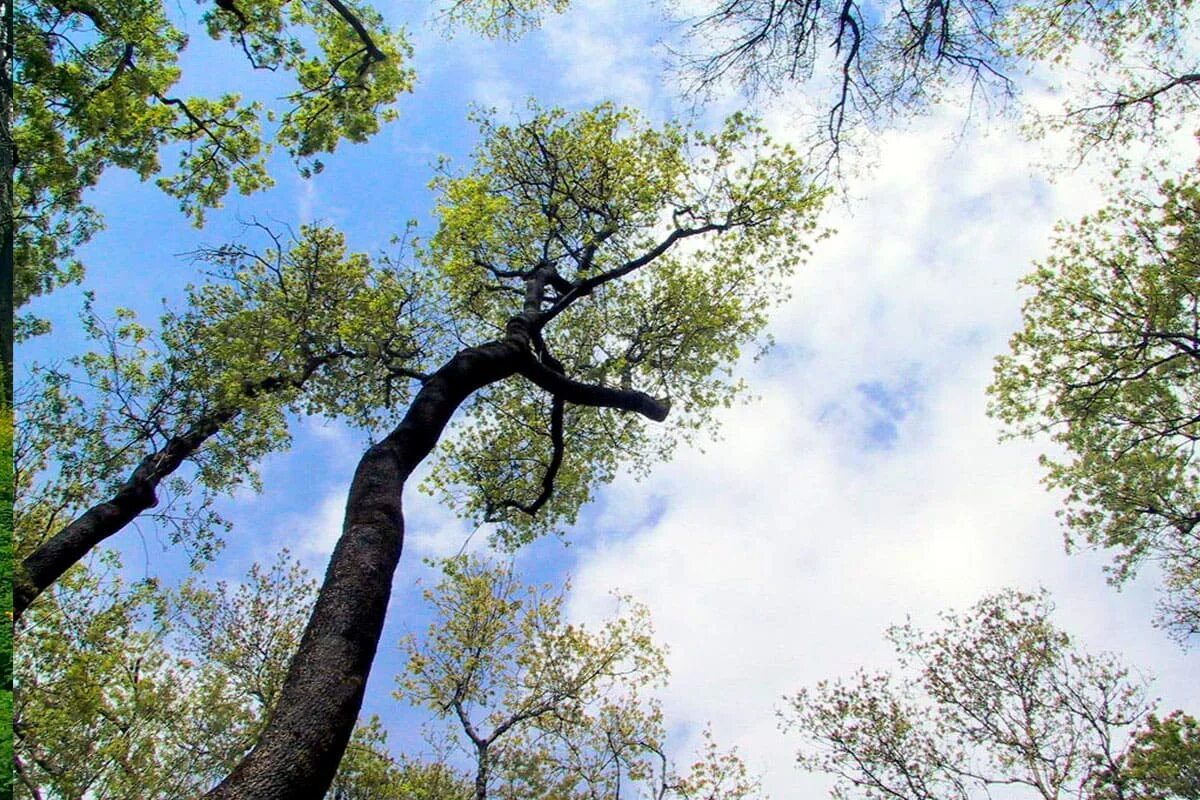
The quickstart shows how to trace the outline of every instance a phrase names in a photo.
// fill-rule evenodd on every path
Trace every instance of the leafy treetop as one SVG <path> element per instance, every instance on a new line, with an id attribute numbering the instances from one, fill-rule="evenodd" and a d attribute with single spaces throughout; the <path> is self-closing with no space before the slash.
<path id="1" fill-rule="evenodd" d="M 1155 197 L 1128 191 L 1103 210 L 1061 230 L 1049 259 L 1024 281 L 1037 292 L 1024 305 L 1024 327 L 1011 340 L 1012 353 L 997 360 L 991 412 L 1007 423 L 1012 434 L 1030 436 L 1046 430 L 1065 448 L 1065 455 L 1043 457 L 1047 485 L 1067 492 L 1067 541 L 1114 549 L 1113 582 L 1125 581 L 1145 559 L 1158 562 L 1164 569 L 1163 621 L 1183 639 L 1200 631 L 1200 471 L 1195 445 L 1200 438 L 1200 199 L 1200 172 L 1193 169 L 1178 179 L 1162 182 Z"/>
<path id="2" fill-rule="evenodd" d="M 220 0 L 201 17 L 209 36 L 227 40 L 244 54 L 253 69 L 290 75 L 282 112 L 230 91 L 217 96 L 176 94 L 174 88 L 183 76 L 180 60 L 189 39 L 160 0 L 31 0 L 18 4 L 13 35 L 19 59 L 15 68 L 13 138 L 19 155 L 15 167 L 15 301 L 18 306 L 59 284 L 80 280 L 81 266 L 70 257 L 101 225 L 100 215 L 85 203 L 83 195 L 109 167 L 125 167 L 146 180 L 160 173 L 163 147 L 177 145 L 178 171 L 156 181 L 198 225 L 232 188 L 246 194 L 271 186 L 265 159 L 276 145 L 287 150 L 305 175 L 321 167 L 318 155 L 333 151 L 341 140 L 363 142 L 397 114 L 391 106 L 399 93 L 411 90 L 413 74 L 405 65 L 410 50 L 402 33 L 389 31 L 375 10 L 346 0 L 256 0 L 242 4 Z"/>
<path id="3" fill-rule="evenodd" d="M 287 413 L 334 416 L 372 430 L 388 419 L 388 408 L 407 399 L 410 383 L 406 366 L 422 350 L 414 329 L 421 280 L 348 251 L 341 235 L 325 227 L 304 227 L 292 242 L 272 235 L 271 247 L 261 252 L 237 244 L 198 253 L 211 267 L 211 281 L 188 289 L 188 307 L 164 313 L 157 333 L 124 310 L 109 324 L 87 308 L 82 322 L 98 348 L 66 363 L 35 371 L 36 382 L 17 409 L 20 436 L 15 456 L 18 493 L 16 540 L 23 567 L 18 577 L 18 617 L 34 596 L 92 548 L 149 508 L 201 560 L 210 556 L 222 523 L 211 511 L 212 497 L 246 483 L 257 489 L 256 463 L 266 454 L 288 446 Z"/>
<path id="4" fill-rule="evenodd" d="M 597 482 L 611 480 L 619 458 L 638 472 L 669 451 L 677 437 L 713 428 L 713 409 L 732 403 L 742 385 L 731 377 L 732 366 L 765 325 L 767 309 L 787 298 L 786 278 L 805 256 L 823 193 L 812 188 L 807 170 L 790 147 L 776 144 L 749 118 L 736 114 L 714 135 L 670 125 L 653 130 L 634 112 L 606 105 L 568 117 L 563 111 L 536 111 L 531 119 L 515 125 L 499 125 L 491 115 L 480 116 L 482 140 L 471 170 L 454 175 L 445 164 L 437 180 L 439 228 L 422 253 L 447 297 L 447 312 L 461 341 L 486 341 L 518 325 L 528 325 L 536 360 L 534 380 L 496 382 L 471 397 L 460 435 L 442 446 L 428 486 L 465 514 L 500 523 L 500 537 L 513 544 L 532 531 L 570 522 Z M 554 392 L 560 377 L 608 391 L 638 389 L 671 410 L 668 426 L 657 435 L 649 433 L 642 417 L 577 403 Z"/>

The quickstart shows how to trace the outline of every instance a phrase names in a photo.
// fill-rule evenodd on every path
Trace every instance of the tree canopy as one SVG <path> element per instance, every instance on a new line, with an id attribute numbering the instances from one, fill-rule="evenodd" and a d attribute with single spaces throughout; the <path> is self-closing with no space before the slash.
<path id="1" fill-rule="evenodd" d="M 1043 457 L 1048 486 L 1066 491 L 1066 540 L 1114 550 L 1112 580 L 1121 584 L 1146 560 L 1160 564 L 1165 578 L 1161 621 L 1183 641 L 1200 631 L 1200 470 L 1196 448 L 1200 430 L 1200 189 L 1195 169 L 1177 179 L 1162 182 L 1156 195 L 1143 196 L 1130 192 L 1095 214 L 1060 230 L 1051 257 L 1024 281 L 1035 293 L 1024 306 L 1024 328 L 1012 338 L 1012 354 L 997 359 L 992 411 L 1020 436 L 1048 430 L 1066 454 Z"/>
<path id="2" fill-rule="evenodd" d="M 686 772 L 680 773 L 668 755 L 662 709 L 645 691 L 667 680 L 662 648 L 654 644 L 648 611 L 627 597 L 616 597 L 615 614 L 593 630 L 564 620 L 568 588 L 523 586 L 510 566 L 488 563 L 476 557 L 459 557 L 442 563 L 443 579 L 425 594 L 436 614 L 424 639 L 409 635 L 403 646 L 409 656 L 395 696 L 423 704 L 446 722 L 443 730 L 431 734 L 466 752 L 474 765 L 473 798 L 591 798 L 596 797 L 715 798 L 737 800 L 758 795 L 757 785 L 736 753 L 721 751 L 706 731 L 702 757 Z"/>
<path id="3" fill-rule="evenodd" d="M 286 551 L 267 568 L 254 564 L 240 583 L 190 580 L 177 590 L 152 580 L 129 585 L 120 575 L 120 560 L 109 550 L 100 559 L 73 567 L 31 610 L 24 622 L 16 663 L 18 682 L 14 718 L 17 798 L 88 796 L 140 800 L 198 795 L 226 774 L 258 736 L 264 711 L 274 703 L 313 601 L 316 584 Z M 328 796 L 332 800 L 382 800 L 405 788 L 437 779 L 438 765 L 395 760 L 386 749 L 386 735 L 376 718 L 358 725 Z"/>
<path id="4" fill-rule="evenodd" d="M 373 8 L 334 0 L 238 3 L 229 0 L 206 10 L 199 22 L 209 37 L 226 41 L 248 61 L 247 69 L 287 73 L 293 82 L 281 112 L 234 92 L 188 95 L 175 91 L 183 75 L 181 60 L 190 38 L 161 2 L 42 2 L 19 3 L 12 39 L 20 57 L 13 76 L 13 139 L 18 155 L 13 173 L 15 197 L 14 299 L 17 306 L 61 283 L 78 281 L 83 273 L 71 254 L 103 224 L 83 195 L 109 167 L 123 167 L 159 184 L 197 224 L 234 188 L 245 195 L 272 184 L 264 159 L 274 146 L 288 151 L 303 172 L 320 168 L 319 155 L 333 151 L 340 141 L 363 141 L 396 115 L 393 102 L 412 86 L 413 74 L 405 63 L 410 53 L 404 33 L 390 31 Z M 179 154 L 178 171 L 160 176 L 162 151 L 173 144 Z M 27 319 L 25 333 L 37 329 Z"/>
<path id="5" fill-rule="evenodd" d="M 899 674 L 860 672 L 846 681 L 823 682 L 791 697 L 782 713 L 784 729 L 804 737 L 798 763 L 835 777 L 835 798 L 905 798 L 911 800 L 986 798 L 1001 790 L 1048 800 L 1082 797 L 1175 797 L 1172 778 L 1156 781 L 1187 764 L 1187 757 L 1159 756 L 1154 743 L 1182 744 L 1152 716 L 1144 688 L 1112 655 L 1085 653 L 1049 619 L 1052 609 L 1047 596 L 1006 591 L 985 598 L 963 614 L 942 614 L 943 629 L 925 632 L 910 623 L 890 628 L 887 635 L 899 657 Z M 1131 736 L 1144 721 L 1147 731 Z"/>
<path id="6" fill-rule="evenodd" d="M 19 568 L 16 583 L 16 613 L 19 618 L 34 597 L 89 551 L 148 510 L 169 526 L 173 539 L 190 548 L 196 561 L 210 558 L 224 524 L 211 510 L 213 496 L 256 482 L 255 465 L 265 455 L 289 444 L 285 413 L 322 414 L 370 429 L 378 427 L 390 408 L 408 393 L 407 363 L 422 350 L 414 336 L 418 278 L 347 252 L 342 235 L 327 227 L 304 227 L 292 242 L 271 234 L 263 252 L 234 244 L 201 252 L 195 255 L 210 267 L 211 282 L 190 288 L 186 309 L 166 312 L 154 330 L 123 310 L 111 324 L 85 308 L 82 322 L 98 348 L 57 367 L 40 369 L 17 413 L 22 442 L 16 454 Z"/>

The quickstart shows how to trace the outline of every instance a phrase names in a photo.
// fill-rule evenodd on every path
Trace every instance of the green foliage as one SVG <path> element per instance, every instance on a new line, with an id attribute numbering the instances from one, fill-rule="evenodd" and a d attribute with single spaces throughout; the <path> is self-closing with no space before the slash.
<path id="1" fill-rule="evenodd" d="M 44 796 L 77 797 L 89 791 L 104 797 L 177 797 L 198 791 L 231 764 L 212 744 L 211 735 L 223 736 L 222 745 L 243 732 L 246 718 L 231 697 L 222 696 L 222 686 L 195 679 L 187 663 L 171 654 L 164 641 L 173 628 L 169 598 L 153 580 L 129 586 L 118 574 L 120 564 L 109 554 L 95 572 L 76 567 L 23 618 L 17 646 L 15 708 L 17 796 L 29 798 Z"/>
<path id="2" fill-rule="evenodd" d="M 1148 719 L 1145 726 L 1137 735 L 1126 757 L 1122 772 L 1131 795 L 1139 800 L 1197 800 L 1200 796 L 1200 721 L 1180 711 L 1176 711 L 1161 719 L 1152 714 Z"/>
<path id="3" fill-rule="evenodd" d="M 447 765 L 437 762 L 425 762 L 393 757 L 386 748 L 387 735 L 376 716 L 356 729 L 325 800 L 394 800 L 399 797 L 408 800 L 460 800 L 470 795 L 470 788 L 463 776 Z"/>
<path id="4" fill-rule="evenodd" d="M 243 583 L 206 586 L 190 580 L 176 593 L 151 580 L 129 585 L 114 554 L 104 553 L 92 566 L 78 565 L 26 613 L 18 631 L 16 714 L 17 797 L 93 797 L 141 799 L 194 796 L 225 776 L 255 741 L 278 692 L 315 596 L 315 583 L 284 550 L 269 569 L 253 564 Z M 397 787 L 417 781 L 425 765 L 398 764 L 387 754 L 377 720 L 372 720 L 356 733 L 345 771 L 338 776 L 339 800 L 381 800 Z"/>
<path id="5" fill-rule="evenodd" d="M 1147 705 L 1143 691 L 1110 655 L 1093 656 L 1080 650 L 1048 619 L 1052 609 L 1045 594 L 1029 595 L 1008 591 L 983 599 L 965 614 L 942 614 L 944 630 L 929 633 L 908 624 L 888 629 L 902 669 L 898 674 L 858 672 L 850 681 L 822 682 L 793 696 L 782 714 L 784 729 L 802 734 L 805 741 L 797 757 L 800 765 L 836 777 L 835 798 L 905 798 L 911 800 L 961 800 L 989 797 L 1001 787 L 1021 787 L 1044 799 L 1090 796 L 1121 765 L 1121 737 L 1146 717 Z"/>
<path id="6" fill-rule="evenodd" d="M 546 12 L 559 13 L 565 12 L 571 0 L 452 0 L 440 15 L 450 33 L 459 26 L 474 31 L 489 38 L 515 40 L 541 25 Z"/>
<path id="7" fill-rule="evenodd" d="M 0 689 L 12 689 L 12 637 L 13 599 L 12 590 L 13 568 L 13 513 L 14 497 L 13 420 L 10 412 L 5 409 L 0 412 L 0 622 L 0 678 Z"/>
<path id="8" fill-rule="evenodd" d="M 248 59 L 250 68 L 288 73 L 295 82 L 278 110 L 230 92 L 216 97 L 174 97 L 172 89 L 182 76 L 181 60 L 189 40 L 161 0 L 28 0 L 16 8 L 13 137 L 20 155 L 15 172 L 15 301 L 18 306 L 55 286 L 80 280 L 82 268 L 71 254 L 101 227 L 101 216 L 85 203 L 84 194 L 110 166 L 134 170 L 144 181 L 160 174 L 163 149 L 179 153 L 178 172 L 157 178 L 157 184 L 199 225 L 206 209 L 218 206 L 232 188 L 246 195 L 272 185 L 265 160 L 276 145 L 289 152 L 304 175 L 320 169 L 319 154 L 333 151 L 341 140 L 362 142 L 397 114 L 391 107 L 399 93 L 411 90 L 414 75 L 403 65 L 410 53 L 403 34 L 390 32 L 372 8 L 323 0 L 252 0 L 211 8 L 202 18 L 210 37 L 226 39 Z"/>
<path id="9" fill-rule="evenodd" d="M 642 474 L 652 461 L 667 457 L 678 438 L 714 431 L 713 410 L 732 403 L 743 388 L 731 373 L 744 348 L 760 336 L 770 307 L 786 299 L 785 279 L 803 260 L 816 231 L 815 217 L 825 193 L 812 188 L 806 164 L 788 147 L 772 142 L 761 127 L 742 115 L 733 115 L 720 132 L 711 135 L 671 124 L 655 130 L 634 112 L 605 105 L 575 115 L 532 109 L 528 121 L 506 126 L 487 114 L 479 116 L 482 138 L 470 170 L 454 175 L 446 165 L 437 179 L 439 227 L 421 256 L 440 281 L 455 328 L 467 342 L 494 339 L 514 316 L 525 314 L 538 327 L 534 353 L 568 377 L 593 385 L 642 390 L 671 404 L 667 424 L 649 427 L 639 415 L 569 403 L 564 413 L 565 453 L 552 497 L 533 519 L 505 501 L 527 503 L 537 496 L 554 452 L 550 398 L 528 381 L 507 381 L 488 386 L 470 398 L 459 435 L 441 447 L 427 488 L 465 515 L 500 522 L 499 537 L 508 546 L 574 521 L 579 507 L 621 467 Z M 553 274 L 548 292 L 529 297 L 528 277 L 547 269 Z"/>
<path id="10" fill-rule="evenodd" d="M 1064 99 L 1059 110 L 1052 112 L 1030 108 L 1025 131 L 1038 138 L 1052 132 L 1067 132 L 1080 159 L 1097 153 L 1119 169 L 1131 167 L 1138 152 L 1159 160 L 1175 133 L 1193 133 L 1193 120 L 1200 105 L 1194 85 L 1200 78 L 1195 75 L 1193 45 L 1194 10 L 1192 0 L 1127 0 L 1099 5 L 1078 0 L 1051 3 L 1033 2 L 1016 4 L 999 25 L 997 36 L 1005 53 L 1020 62 L 1051 65 L 1053 86 Z"/>
<path id="11" fill-rule="evenodd" d="M 12 693 L 13 683 L 13 594 L 13 548 L 12 544 L 13 500 L 13 430 L 11 413 L 5 408 L 0 416 L 0 613 L 0 669 L 2 673 L 0 680 L 0 724 L 9 723 L 0 734 L 0 763 L 12 763 L 13 749 L 12 719 L 13 715 Z M 0 780 L 0 797 L 12 797 L 12 771 L 4 770 Z"/>
<path id="12" fill-rule="evenodd" d="M 1200 266 L 1200 173 L 1194 171 L 1162 184 L 1157 197 L 1145 198 L 1128 192 L 1102 211 L 1060 231 L 1052 256 L 1024 281 L 1035 293 L 1024 306 L 1024 327 L 1011 341 L 1012 354 L 997 360 L 991 412 L 1009 425 L 1013 435 L 1031 436 L 1047 430 L 1065 450 L 1065 457 L 1043 457 L 1048 487 L 1066 490 L 1067 541 L 1115 549 L 1112 581 L 1123 582 L 1147 558 L 1162 565 L 1166 587 L 1162 620 L 1182 638 L 1200 631 L 1200 465 L 1194 446 L 1200 434 Z"/>
<path id="13" fill-rule="evenodd" d="M 191 468 L 160 485 L 160 504 L 150 513 L 200 561 L 211 556 L 225 526 L 210 509 L 213 497 L 247 483 L 258 489 L 255 465 L 265 454 L 288 447 L 287 414 L 320 414 L 372 429 L 386 421 L 391 407 L 408 399 L 410 378 L 399 370 L 420 352 L 414 327 L 417 278 L 371 262 L 365 255 L 348 253 L 342 236 L 328 228 L 305 226 L 291 243 L 276 238 L 262 254 L 243 246 L 229 246 L 197 254 L 210 265 L 211 282 L 189 288 L 186 309 L 164 313 L 157 332 L 140 323 L 129 311 L 118 310 L 114 322 L 105 322 L 87 305 L 82 322 L 97 349 L 52 369 L 39 369 L 18 408 L 17 527 L 18 554 L 24 557 L 89 506 L 114 494 L 143 459 L 190 435 L 200 436 L 201 446 L 189 457 Z"/>
<path id="14" fill-rule="evenodd" d="M 443 580 L 425 593 L 436 614 L 423 641 L 411 635 L 402 642 L 408 659 L 396 696 L 425 706 L 447 722 L 444 737 L 475 761 L 474 797 L 577 799 L 603 797 L 745 798 L 758 795 L 758 786 L 735 753 L 720 751 L 706 730 L 703 754 L 686 774 L 676 773 L 664 750 L 665 729 L 658 703 L 642 694 L 666 679 L 663 651 L 653 643 L 647 609 L 618 595 L 615 613 L 593 630 L 563 618 L 569 585 L 558 591 L 521 584 L 512 569 L 473 557 L 460 557 L 443 562 Z"/>

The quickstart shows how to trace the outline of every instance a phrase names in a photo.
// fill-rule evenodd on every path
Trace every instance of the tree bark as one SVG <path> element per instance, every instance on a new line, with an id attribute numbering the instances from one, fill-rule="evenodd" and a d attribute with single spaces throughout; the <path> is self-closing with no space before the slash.
<path id="1" fill-rule="evenodd" d="M 317 601 L 281 692 L 258 743 L 229 776 L 205 796 L 211 800 L 320 800 L 329 788 L 357 720 L 371 666 L 381 633 L 404 535 L 401 496 L 406 479 L 433 449 L 457 407 L 479 388 L 514 375 L 529 352 L 527 334 L 513 330 L 504 340 L 462 350 L 427 380 L 397 428 L 363 454 L 350 486 L 342 535 L 334 550 Z"/>
<path id="2" fill-rule="evenodd" d="M 13 186 L 17 157 L 12 128 L 13 101 L 14 37 L 14 0 L 3 0 L 3 13 L 0 19 L 0 34 L 3 40 L 0 44 L 0 179 L 3 183 L 0 187 L 0 366 L 2 387 L 0 405 L 8 409 L 4 413 L 10 413 L 13 401 L 14 283 L 14 269 L 15 215 Z"/>
<path id="3" fill-rule="evenodd" d="M 224 411 L 201 419 L 185 433 L 174 437 L 162 449 L 143 458 L 132 474 L 110 499 L 92 506 L 24 559 L 14 578 L 14 621 L 18 620 L 31 603 L 73 565 L 85 556 L 90 550 L 121 530 L 140 514 L 157 504 L 157 487 L 227 422 L 236 415 L 236 411 Z"/>

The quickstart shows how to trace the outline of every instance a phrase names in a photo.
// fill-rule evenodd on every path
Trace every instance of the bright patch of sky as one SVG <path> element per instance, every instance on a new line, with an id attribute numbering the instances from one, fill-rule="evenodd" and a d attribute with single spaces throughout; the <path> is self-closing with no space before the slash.
<path id="1" fill-rule="evenodd" d="M 1200 709 L 1194 654 L 1186 656 L 1150 625 L 1155 597 L 1146 578 L 1118 593 L 1103 583 L 1100 555 L 1064 555 L 1055 513 L 1061 499 L 1042 491 L 1036 457 L 1048 443 L 1000 443 L 984 408 L 992 361 L 1020 320 L 1017 281 L 1044 254 L 1054 222 L 1087 212 L 1097 197 L 1086 173 L 1067 174 L 1051 185 L 1027 168 L 1040 154 L 1006 126 L 959 135 L 962 117 L 952 107 L 880 138 L 875 169 L 851 183 L 849 205 L 833 205 L 825 221 L 838 232 L 818 246 L 771 326 L 779 347 L 742 370 L 757 398 L 722 414 L 722 438 L 687 449 L 639 483 L 622 475 L 567 534 L 569 548 L 551 537 L 518 556 L 531 582 L 574 574 L 572 613 L 582 620 L 599 616 L 618 587 L 650 606 L 660 640 L 670 645 L 671 685 L 663 694 L 668 720 L 685 735 L 676 752 L 684 764 L 707 720 L 722 743 L 736 745 L 775 798 L 818 796 L 827 780 L 795 770 L 794 743 L 776 729 L 780 697 L 819 680 L 892 663 L 881 632 L 907 616 L 931 624 L 938 609 L 966 606 L 999 587 L 1050 588 L 1059 607 L 1058 622 L 1089 648 L 1115 651 L 1157 681 L 1163 708 Z M 476 131 L 464 121 L 471 104 L 520 111 L 529 96 L 575 108 L 611 98 L 662 120 L 685 108 L 662 70 L 658 11 L 608 0 L 588 0 L 517 43 L 488 43 L 464 33 L 446 42 L 434 28 L 412 20 L 418 88 L 400 102 L 401 119 L 365 145 L 342 146 L 309 182 L 289 175 L 284 158 L 276 159 L 277 189 L 253 198 L 232 197 L 204 231 L 187 227 L 166 197 L 127 174 L 108 174 L 92 195 L 109 225 L 83 253 L 101 310 L 126 305 L 153 319 L 162 301 L 179 302 L 183 284 L 203 278 L 181 254 L 237 235 L 238 219 L 332 222 L 345 230 L 354 249 L 377 252 L 413 217 L 428 226 L 432 164 L 443 154 L 464 165 Z M 346 487 L 366 439 L 360 433 L 311 421 L 296 422 L 292 452 L 270 457 L 262 466 L 263 494 L 241 493 L 220 505 L 235 526 L 213 575 L 232 579 L 285 545 L 319 577 L 340 529 Z M 391 699 L 399 638 L 428 624 L 416 580 L 435 580 L 421 560 L 483 545 L 487 530 L 474 532 L 414 488 L 405 497 L 408 539 L 364 712 L 382 715 L 398 750 L 420 748 L 419 715 Z M 60 358 L 82 346 L 71 322 L 79 307 L 79 291 L 63 289 L 33 309 L 54 319 L 55 334 L 30 344 L 20 361 Z M 782 140 L 799 135 L 786 96 L 768 110 L 766 121 Z M 137 569 L 178 571 L 178 559 L 150 552 L 136 557 Z M 412 4 L 397 4 L 399 18 L 412 17 Z M 121 548 L 144 548 L 124 533 Z"/>

